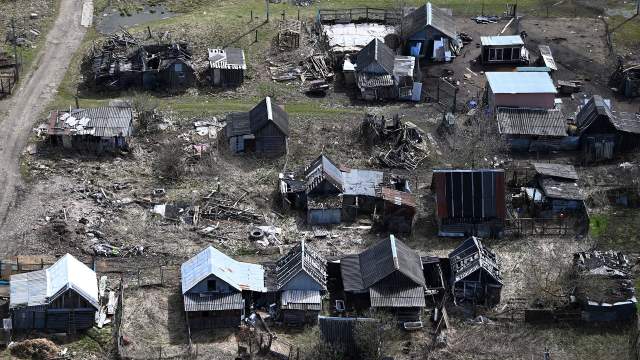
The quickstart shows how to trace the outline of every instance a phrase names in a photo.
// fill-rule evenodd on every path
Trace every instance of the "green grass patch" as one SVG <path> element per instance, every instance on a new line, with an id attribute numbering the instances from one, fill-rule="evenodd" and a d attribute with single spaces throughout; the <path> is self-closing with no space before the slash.
<path id="1" fill-rule="evenodd" d="M 626 252 L 637 252 L 640 247 L 640 209 L 615 209 L 606 214 L 602 214 L 592 215 L 590 225 L 591 234 L 596 241 L 597 247 L 601 250 L 614 250 Z"/>
<path id="2" fill-rule="evenodd" d="M 594 215 L 590 217 L 590 234 L 595 237 L 599 237 L 603 235 L 607 229 L 608 219 L 605 215 Z"/>
<path id="3" fill-rule="evenodd" d="M 634 48 L 638 48 L 640 44 L 640 16 L 633 19 L 626 19 L 620 16 L 610 18 L 609 23 L 609 29 L 616 29 L 612 35 L 612 39 L 616 47 Z"/>

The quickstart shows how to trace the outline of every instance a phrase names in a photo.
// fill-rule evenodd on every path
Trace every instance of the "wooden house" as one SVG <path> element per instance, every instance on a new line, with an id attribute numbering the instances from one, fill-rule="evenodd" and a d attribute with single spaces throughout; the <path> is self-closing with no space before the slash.
<path id="1" fill-rule="evenodd" d="M 496 110 L 496 119 L 499 132 L 503 137 L 513 151 L 522 152 L 542 152 L 559 151 L 564 150 L 569 151 L 578 149 L 579 145 L 579 138 L 576 136 L 569 136 L 567 120 L 561 109 L 557 108 L 551 109 L 537 109 L 506 107 L 498 107 Z"/>
<path id="2" fill-rule="evenodd" d="M 486 72 L 487 84 L 487 93 L 489 108 L 495 114 L 497 108 L 503 107 L 508 108 L 543 109 L 554 109 L 557 90 L 549 74 L 545 72 Z"/>
<path id="3" fill-rule="evenodd" d="M 387 239 L 381 241 L 359 254 L 349 255 L 340 259 L 340 266 L 343 286 L 347 308 L 354 311 L 370 308 L 391 313 L 408 329 L 422 326 L 421 314 L 425 305 L 424 291 L 426 286 L 421 258 L 415 251 L 392 235 Z"/>
<path id="4" fill-rule="evenodd" d="M 236 113 L 230 114 L 227 118 L 227 122 L 224 129 L 224 139 L 227 143 L 231 152 L 235 154 L 246 153 L 252 152 L 259 156 L 276 157 L 285 154 L 288 150 L 287 142 L 289 134 L 289 118 L 287 113 L 279 106 L 273 103 L 270 97 L 267 97 L 248 112 Z"/>
<path id="5" fill-rule="evenodd" d="M 97 107 L 99 108 L 75 109 L 67 111 L 54 111 L 50 113 L 47 133 L 51 142 L 62 146 L 67 149 L 85 150 L 98 152 L 109 151 L 128 148 L 128 140 L 133 134 L 133 115 L 131 107 Z"/>
<path id="6" fill-rule="evenodd" d="M 96 312 L 99 308 L 97 276 L 95 272 L 68 253 L 46 269 L 10 276 L 10 307 L 13 329 L 28 330 L 34 330 L 71 333 L 92 328 L 94 324 Z"/>
<path id="7" fill-rule="evenodd" d="M 437 62 L 449 61 L 455 57 L 456 49 L 461 47 L 458 37 L 455 21 L 451 15 L 428 2 L 414 11 L 405 16 L 396 27 L 396 32 L 400 37 L 404 45 L 404 50 L 406 54 L 421 59 L 425 59 Z"/>
<path id="8" fill-rule="evenodd" d="M 524 44 L 522 37 L 518 35 L 512 36 L 481 36 L 481 63 L 484 65 L 502 65 L 506 64 L 521 65 L 529 65 L 529 53 Z"/>
<path id="9" fill-rule="evenodd" d="M 470 235 L 478 235 L 488 237 L 499 237 L 503 232 L 506 215 L 505 198 L 505 185 L 504 170 L 498 169 L 433 169 L 432 190 L 435 194 L 436 210 L 436 217 L 439 229 L 439 236 L 450 237 L 462 237 Z"/>
<path id="10" fill-rule="evenodd" d="M 528 198 L 534 203 L 540 204 L 539 210 L 545 211 L 549 211 L 553 214 L 569 212 L 575 212 L 584 210 L 584 204 L 585 196 L 578 184 L 577 185 L 578 175 L 573 165 L 545 163 L 532 163 L 536 173 L 535 181 L 537 186 L 535 189 L 527 189 Z"/>
<path id="11" fill-rule="evenodd" d="M 637 147 L 640 140 L 640 117 L 636 114 L 613 111 L 610 106 L 601 96 L 595 95 L 583 106 L 580 109 L 576 117 L 576 123 L 580 137 L 580 144 L 583 154 L 583 161 L 587 163 L 610 160 L 614 158 L 615 154 L 627 151 Z"/>
<path id="12" fill-rule="evenodd" d="M 500 272 L 500 267 L 496 255 L 488 248 L 483 245 L 479 238 L 475 237 L 469 237 L 458 246 L 454 251 L 449 254 L 449 259 L 451 270 L 450 274 L 451 278 L 450 284 L 454 302 L 460 302 L 467 301 L 475 304 L 484 304 L 488 306 L 492 306 L 500 302 L 500 294 L 503 282 Z"/>
<path id="13" fill-rule="evenodd" d="M 337 167 L 327 156 L 321 155 L 308 166 L 304 172 L 304 177 L 306 184 L 305 194 L 307 215 L 307 223 L 316 225 L 329 224 L 339 224 L 342 220 L 342 202 L 341 195 L 344 189 L 344 182 L 341 171 Z"/>
<path id="14" fill-rule="evenodd" d="M 322 308 L 321 294 L 327 290 L 326 286 L 327 276 L 325 258 L 315 249 L 303 240 L 276 262 L 276 281 L 279 294 L 279 308 L 282 321 L 289 325 L 302 325 L 306 323 L 315 323 Z"/>
<path id="15" fill-rule="evenodd" d="M 208 57 L 210 74 L 209 74 L 211 83 L 215 86 L 230 87 L 236 87 L 241 85 L 244 80 L 244 74 L 247 68 L 244 50 L 237 48 L 225 48 L 223 49 L 208 49 Z"/>
<path id="16" fill-rule="evenodd" d="M 188 325 L 191 330 L 231 327 L 239 326 L 246 312 L 251 304 L 252 292 L 261 293 L 266 292 L 264 277 L 264 269 L 261 265 L 251 264 L 237 261 L 210 246 L 181 265 L 181 281 L 184 304 Z"/>

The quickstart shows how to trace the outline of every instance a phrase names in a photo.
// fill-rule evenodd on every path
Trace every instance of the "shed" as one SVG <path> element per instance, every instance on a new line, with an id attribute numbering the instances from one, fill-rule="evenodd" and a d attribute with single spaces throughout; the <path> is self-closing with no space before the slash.
<path id="1" fill-rule="evenodd" d="M 500 107 L 496 109 L 496 118 L 500 134 L 503 135 L 514 151 L 522 151 L 541 152 L 557 150 L 576 150 L 578 147 L 578 138 L 573 136 L 568 136 L 567 129 L 568 128 L 567 121 L 561 109 L 539 109 Z"/>
<path id="2" fill-rule="evenodd" d="M 499 107 L 523 108 L 534 109 L 555 109 L 555 98 L 557 91 L 549 74 L 544 72 L 486 72 L 487 81 L 488 81 L 487 89 L 489 106 L 494 111 Z"/>
<path id="3" fill-rule="evenodd" d="M 181 56 L 179 57 L 170 57 L 161 59 L 157 70 L 158 86 L 162 88 L 177 89 L 181 89 L 189 87 L 193 85 L 196 79 L 195 70 L 190 60 Z M 145 81 L 144 74 L 143 77 L 143 86 L 149 82 Z"/>
<path id="4" fill-rule="evenodd" d="M 481 61 L 483 65 L 498 64 L 504 64 L 529 65 L 529 53 L 525 46 L 522 38 L 518 35 L 511 36 L 481 36 Z"/>
<path id="5" fill-rule="evenodd" d="M 411 193 L 386 187 L 379 188 L 378 198 L 381 199 L 382 204 L 376 208 L 378 214 L 379 214 L 383 228 L 390 232 L 397 233 L 412 233 L 414 219 L 417 213 L 417 208 L 415 196 Z"/>
<path id="6" fill-rule="evenodd" d="M 503 282 L 500 272 L 500 266 L 496 256 L 490 249 L 484 246 L 479 238 L 472 236 L 463 241 L 454 251 L 449 254 L 449 258 L 451 270 L 451 290 L 455 302 L 465 301 L 469 301 L 473 303 L 483 303 L 488 306 L 492 306 L 500 302 L 500 294 Z"/>
<path id="7" fill-rule="evenodd" d="M 410 55 L 421 59 L 424 58 L 434 61 L 450 61 L 455 55 L 454 49 L 460 46 L 457 33 L 457 29 L 454 18 L 445 11 L 433 5 L 429 2 L 405 16 L 397 26 L 396 31 L 400 36 L 404 44 L 406 55 Z"/>
<path id="8" fill-rule="evenodd" d="M 261 156 L 273 157 L 285 154 L 288 150 L 287 142 L 289 134 L 289 118 L 287 113 L 279 106 L 273 103 L 270 97 L 267 97 L 248 112 L 240 113 L 233 113 L 228 116 L 224 132 L 225 138 L 232 153 L 242 153 L 253 152 Z"/>
<path id="9" fill-rule="evenodd" d="M 217 48 L 213 49 L 208 49 L 208 56 L 211 81 L 214 86 L 233 87 L 241 85 L 244 80 L 244 73 L 247 68 L 244 50 L 237 48 Z"/>
<path id="10" fill-rule="evenodd" d="M 505 183 L 504 170 L 500 169 L 433 169 L 432 190 L 435 194 L 436 208 L 436 216 L 439 228 L 439 236 L 452 237 L 462 237 L 468 235 L 495 236 L 499 237 L 503 231 L 506 214 L 505 199 Z"/>
<path id="11" fill-rule="evenodd" d="M 13 329 L 50 331 L 71 333 L 93 327 L 95 318 L 95 314 L 99 307 L 97 277 L 95 272 L 71 255 L 67 253 L 47 269 L 10 276 L 10 309 L 12 316 Z"/>
<path id="12" fill-rule="evenodd" d="M 133 134 L 133 113 L 131 107 L 105 107 L 52 111 L 49 116 L 48 133 L 51 142 L 55 144 L 61 144 L 64 148 L 85 151 L 94 151 L 100 153 L 104 151 L 110 151 L 128 148 L 128 140 Z"/>
<path id="13" fill-rule="evenodd" d="M 195 330 L 238 326 L 245 315 L 245 311 L 251 298 L 251 292 L 262 293 L 266 292 L 264 276 L 264 269 L 261 265 L 251 264 L 237 261 L 210 246 L 205 249 L 181 265 L 181 286 L 188 326 Z"/>

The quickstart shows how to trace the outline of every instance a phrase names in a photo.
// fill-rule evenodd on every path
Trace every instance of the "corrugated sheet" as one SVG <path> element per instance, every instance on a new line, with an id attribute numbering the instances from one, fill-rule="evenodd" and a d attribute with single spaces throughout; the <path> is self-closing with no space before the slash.
<path id="1" fill-rule="evenodd" d="M 204 296 L 192 293 L 184 294 L 184 307 L 185 311 L 214 311 L 235 310 L 242 309 L 244 305 L 241 293 L 239 291 L 235 293 L 221 294 L 216 294 Z"/>
<path id="2" fill-rule="evenodd" d="M 550 47 L 547 45 L 538 45 L 538 48 L 540 52 L 546 67 L 547 67 L 553 70 L 558 70 L 558 68 L 552 54 Z"/>
<path id="3" fill-rule="evenodd" d="M 533 72 L 486 72 L 486 76 L 490 87 L 494 94 L 523 94 L 546 93 L 556 94 L 557 92 L 552 80 L 547 73 Z"/>
<path id="4" fill-rule="evenodd" d="M 10 276 L 10 308 L 13 308 L 23 306 L 34 306 L 47 304 L 47 278 L 45 269 L 36 271 Z"/>
<path id="5" fill-rule="evenodd" d="M 282 292 L 280 300 L 281 300 L 281 309 L 290 310 L 304 310 L 321 311 L 321 299 L 319 291 L 309 290 L 287 290 Z"/>
<path id="6" fill-rule="evenodd" d="M 260 292 L 266 292 L 264 277 L 264 268 L 260 265 L 252 264 L 236 261 L 213 247 L 209 246 L 198 254 L 181 265 L 182 291 L 183 294 L 210 275 L 214 275 L 239 291 L 246 290 Z"/>
<path id="7" fill-rule="evenodd" d="M 496 116 L 500 133 L 507 135 L 525 135 L 548 136 L 567 136 L 567 125 L 563 114 L 560 109 L 536 109 L 514 108 L 507 108 L 499 107 Z"/>
<path id="8" fill-rule="evenodd" d="M 380 190 L 380 197 L 384 200 L 394 204 L 398 206 L 406 206 L 415 208 L 416 206 L 415 196 L 411 193 L 401 191 L 385 187 L 381 187 Z"/>
<path id="9" fill-rule="evenodd" d="M 381 87 L 394 86 L 394 81 L 392 75 L 383 75 L 367 73 L 358 73 L 357 75 L 358 87 L 363 88 Z"/>
<path id="10" fill-rule="evenodd" d="M 551 178 L 546 178 L 541 181 L 542 190 L 545 196 L 549 198 L 571 200 L 576 200 L 581 201 L 585 199 L 585 195 L 581 190 L 577 183 L 570 181 L 559 181 L 555 179 Z"/>
<path id="11" fill-rule="evenodd" d="M 208 57 L 211 68 L 219 69 L 238 70 L 247 70 L 245 55 L 243 50 L 238 48 L 226 48 L 224 49 L 208 49 Z"/>
<path id="12" fill-rule="evenodd" d="M 360 270 L 359 255 L 349 255 L 344 257 L 340 261 L 340 265 L 341 275 L 343 283 L 343 287 L 345 291 L 360 291 L 366 288 L 363 285 L 362 275 Z"/>
<path id="13" fill-rule="evenodd" d="M 434 169 L 433 173 L 436 189 L 436 203 L 438 210 L 438 218 L 443 219 L 457 219 L 466 224 L 471 220 L 505 219 L 504 202 L 505 195 L 504 188 L 504 169 Z"/>
<path id="14" fill-rule="evenodd" d="M 452 39 L 457 39 L 457 30 L 455 20 L 443 10 L 434 6 L 430 3 L 427 3 L 409 14 L 402 19 L 402 24 L 398 26 L 398 33 L 407 38 L 423 30 L 427 27 L 430 26 Z"/>
<path id="15" fill-rule="evenodd" d="M 379 171 L 365 170 L 351 169 L 348 171 L 342 172 L 342 176 L 344 183 L 343 195 L 349 195 L 376 196 L 376 189 L 383 181 L 384 173 Z"/>
<path id="16" fill-rule="evenodd" d="M 568 179 L 574 180 L 578 180 L 578 174 L 573 165 L 560 164 L 544 163 L 532 163 L 536 172 L 541 175 L 546 176 Z"/>
<path id="17" fill-rule="evenodd" d="M 424 307 L 426 306 L 424 294 L 424 290 L 422 286 L 385 286 L 382 284 L 372 286 L 369 291 L 371 307 Z"/>
<path id="18" fill-rule="evenodd" d="M 321 155 L 306 168 L 304 173 L 307 184 L 307 193 L 311 190 L 325 179 L 335 186 L 339 191 L 343 191 L 344 183 L 343 174 L 327 156 Z"/>
<path id="19" fill-rule="evenodd" d="M 303 240 L 299 244 L 294 247 L 284 256 L 277 261 L 276 268 L 277 284 L 278 288 L 282 288 L 302 270 L 306 273 L 319 284 L 326 289 L 326 261 L 320 253 Z"/>
<path id="20" fill-rule="evenodd" d="M 98 137 L 131 136 L 133 129 L 133 117 L 131 108 L 127 107 L 98 107 L 100 108 L 75 109 L 70 112 L 58 112 L 55 121 L 50 124 L 49 131 L 49 135 L 58 135 L 62 134 L 71 135 L 90 135 Z"/>
<path id="21" fill-rule="evenodd" d="M 513 46 L 524 45 L 522 38 L 518 35 L 511 36 L 481 36 L 481 46 Z"/>
<path id="22" fill-rule="evenodd" d="M 357 54 L 356 61 L 356 72 L 362 72 L 372 64 L 378 64 L 386 73 L 386 75 L 392 75 L 394 70 L 395 54 L 389 47 L 384 44 L 384 42 L 376 38 L 374 39 Z"/>
<path id="23" fill-rule="evenodd" d="M 617 130 L 630 133 L 640 134 L 640 117 L 636 114 L 620 112 L 614 112 L 600 95 L 595 95 L 583 106 L 582 106 L 576 117 L 576 122 L 581 132 L 584 131 L 600 118 L 606 118 Z"/>

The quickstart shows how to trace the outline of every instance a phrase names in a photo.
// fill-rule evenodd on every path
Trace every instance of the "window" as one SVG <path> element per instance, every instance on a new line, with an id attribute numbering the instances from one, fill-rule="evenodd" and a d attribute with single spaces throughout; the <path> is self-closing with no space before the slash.
<path id="1" fill-rule="evenodd" d="M 217 287 L 216 284 L 217 286 L 216 280 L 207 280 L 207 291 L 212 292 L 216 291 Z"/>
<path id="2" fill-rule="evenodd" d="M 496 49 L 496 60 L 499 61 L 503 60 L 503 49 Z"/>
<path id="3" fill-rule="evenodd" d="M 505 48 L 504 50 L 503 59 L 506 60 L 512 60 L 512 54 L 513 48 Z"/>
<path id="4" fill-rule="evenodd" d="M 177 77 L 180 78 L 185 78 L 186 76 L 185 70 L 184 68 L 184 64 L 180 63 L 176 63 L 175 65 L 174 63 L 174 72 L 175 72 Z"/>

